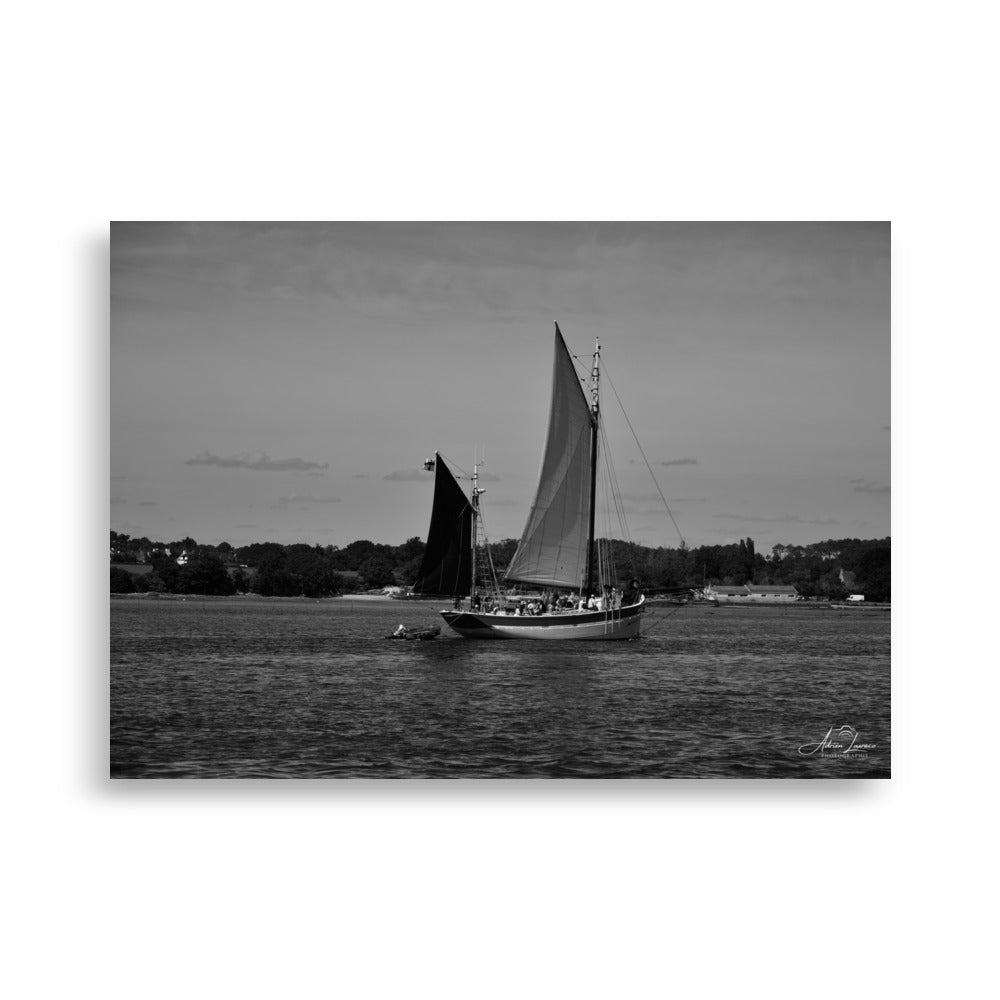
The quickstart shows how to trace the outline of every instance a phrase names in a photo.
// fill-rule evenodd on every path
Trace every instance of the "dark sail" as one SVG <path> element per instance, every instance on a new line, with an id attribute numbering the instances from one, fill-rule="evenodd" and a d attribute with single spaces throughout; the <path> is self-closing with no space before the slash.
<path id="1" fill-rule="evenodd" d="M 433 595 L 467 596 L 471 589 L 472 508 L 468 499 L 440 456 L 435 455 L 435 491 L 427 544 L 417 580 L 412 589 L 414 593 Z"/>

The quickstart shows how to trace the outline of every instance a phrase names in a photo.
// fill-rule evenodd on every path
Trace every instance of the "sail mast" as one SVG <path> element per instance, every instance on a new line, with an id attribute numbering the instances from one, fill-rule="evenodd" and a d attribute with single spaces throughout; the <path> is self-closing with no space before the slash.
<path id="1" fill-rule="evenodd" d="M 599 431 L 599 371 L 600 349 L 599 339 L 596 339 L 591 376 L 591 404 L 592 422 L 591 431 L 589 521 L 587 550 L 586 593 L 589 598 L 593 593 L 595 525 L 596 503 L 597 456 Z"/>

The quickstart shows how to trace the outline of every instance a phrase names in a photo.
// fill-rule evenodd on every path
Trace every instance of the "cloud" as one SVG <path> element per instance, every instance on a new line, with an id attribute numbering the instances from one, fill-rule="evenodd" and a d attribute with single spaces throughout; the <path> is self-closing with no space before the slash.
<path id="1" fill-rule="evenodd" d="M 732 529 L 720 528 L 707 528 L 707 533 L 718 536 L 733 537 Z M 755 535 L 765 536 L 773 534 L 772 532 L 765 530 L 755 530 Z"/>
<path id="2" fill-rule="evenodd" d="M 359 473 L 353 475 L 352 478 L 360 479 L 361 478 L 369 478 L 369 474 L 365 473 Z"/>
<path id="3" fill-rule="evenodd" d="M 697 465 L 699 464 L 699 460 L 695 458 L 687 457 L 683 458 L 660 461 L 658 464 L 664 466 Z"/>
<path id="4" fill-rule="evenodd" d="M 327 463 L 319 463 L 299 458 L 273 459 L 262 451 L 243 453 L 228 457 L 220 457 L 206 451 L 186 461 L 186 465 L 211 465 L 226 468 L 245 468 L 257 471 L 302 471 L 312 469 L 325 469 L 329 467 Z"/>
<path id="5" fill-rule="evenodd" d="M 341 502 L 340 497 L 291 494 L 290 495 L 279 498 L 279 503 L 283 504 L 298 503 L 318 503 L 322 504 L 329 503 L 337 503 Z"/>
<path id="6" fill-rule="evenodd" d="M 841 523 L 837 520 L 828 518 L 824 519 L 805 519 L 795 515 L 786 514 L 782 515 L 745 515 L 726 513 L 712 515 L 717 519 L 725 519 L 756 523 L 782 523 L 824 525 L 836 525 Z"/>
<path id="7" fill-rule="evenodd" d="M 879 494 L 888 493 L 892 490 L 889 485 L 873 481 L 869 481 L 863 478 L 849 480 L 854 486 L 855 492 Z"/>
<path id="8" fill-rule="evenodd" d="M 429 481 L 433 479 L 433 472 L 410 468 L 391 472 L 383 476 L 383 480 L 400 482 L 419 481 Z M 478 476 L 481 482 L 501 482 L 501 477 L 482 470 Z M 455 478 L 461 480 L 471 478 L 455 471 Z"/>
<path id="9" fill-rule="evenodd" d="M 433 481 L 433 472 L 416 469 L 405 469 L 403 470 L 397 470 L 383 476 L 383 480 L 400 482 L 409 481 Z"/>
<path id="10" fill-rule="evenodd" d="M 660 493 L 650 492 L 645 493 L 625 493 L 621 494 L 621 500 L 636 503 L 657 502 L 663 503 Z M 693 498 L 689 497 L 681 497 L 679 498 L 669 498 L 667 503 L 698 503 L 705 502 L 706 498 L 704 497 Z"/>

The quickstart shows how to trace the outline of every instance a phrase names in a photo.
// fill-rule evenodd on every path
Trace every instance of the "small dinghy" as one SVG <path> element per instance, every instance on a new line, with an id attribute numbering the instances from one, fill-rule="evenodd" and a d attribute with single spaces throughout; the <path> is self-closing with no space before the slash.
<path id="1" fill-rule="evenodd" d="M 429 640 L 434 638 L 440 634 L 441 628 L 436 626 L 417 628 L 408 628 L 401 623 L 397 629 L 385 638 L 411 640 L 415 639 L 422 640 Z"/>

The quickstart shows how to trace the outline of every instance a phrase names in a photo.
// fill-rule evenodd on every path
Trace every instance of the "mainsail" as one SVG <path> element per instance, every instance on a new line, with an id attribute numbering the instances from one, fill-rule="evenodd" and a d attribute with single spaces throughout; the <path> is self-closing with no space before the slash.
<path id="1" fill-rule="evenodd" d="M 473 512 L 470 502 L 440 456 L 435 454 L 435 485 L 433 506 L 427 542 L 418 577 L 412 588 L 413 593 L 440 595 L 465 596 L 471 593 L 471 557 Z"/>
<path id="2" fill-rule="evenodd" d="M 567 348 L 557 325 L 555 340 L 555 357 L 552 395 L 547 438 L 536 494 L 522 538 L 505 575 L 507 580 L 537 585 L 577 589 L 583 586 L 587 568 L 591 481 L 591 438 L 594 418 Z"/>

